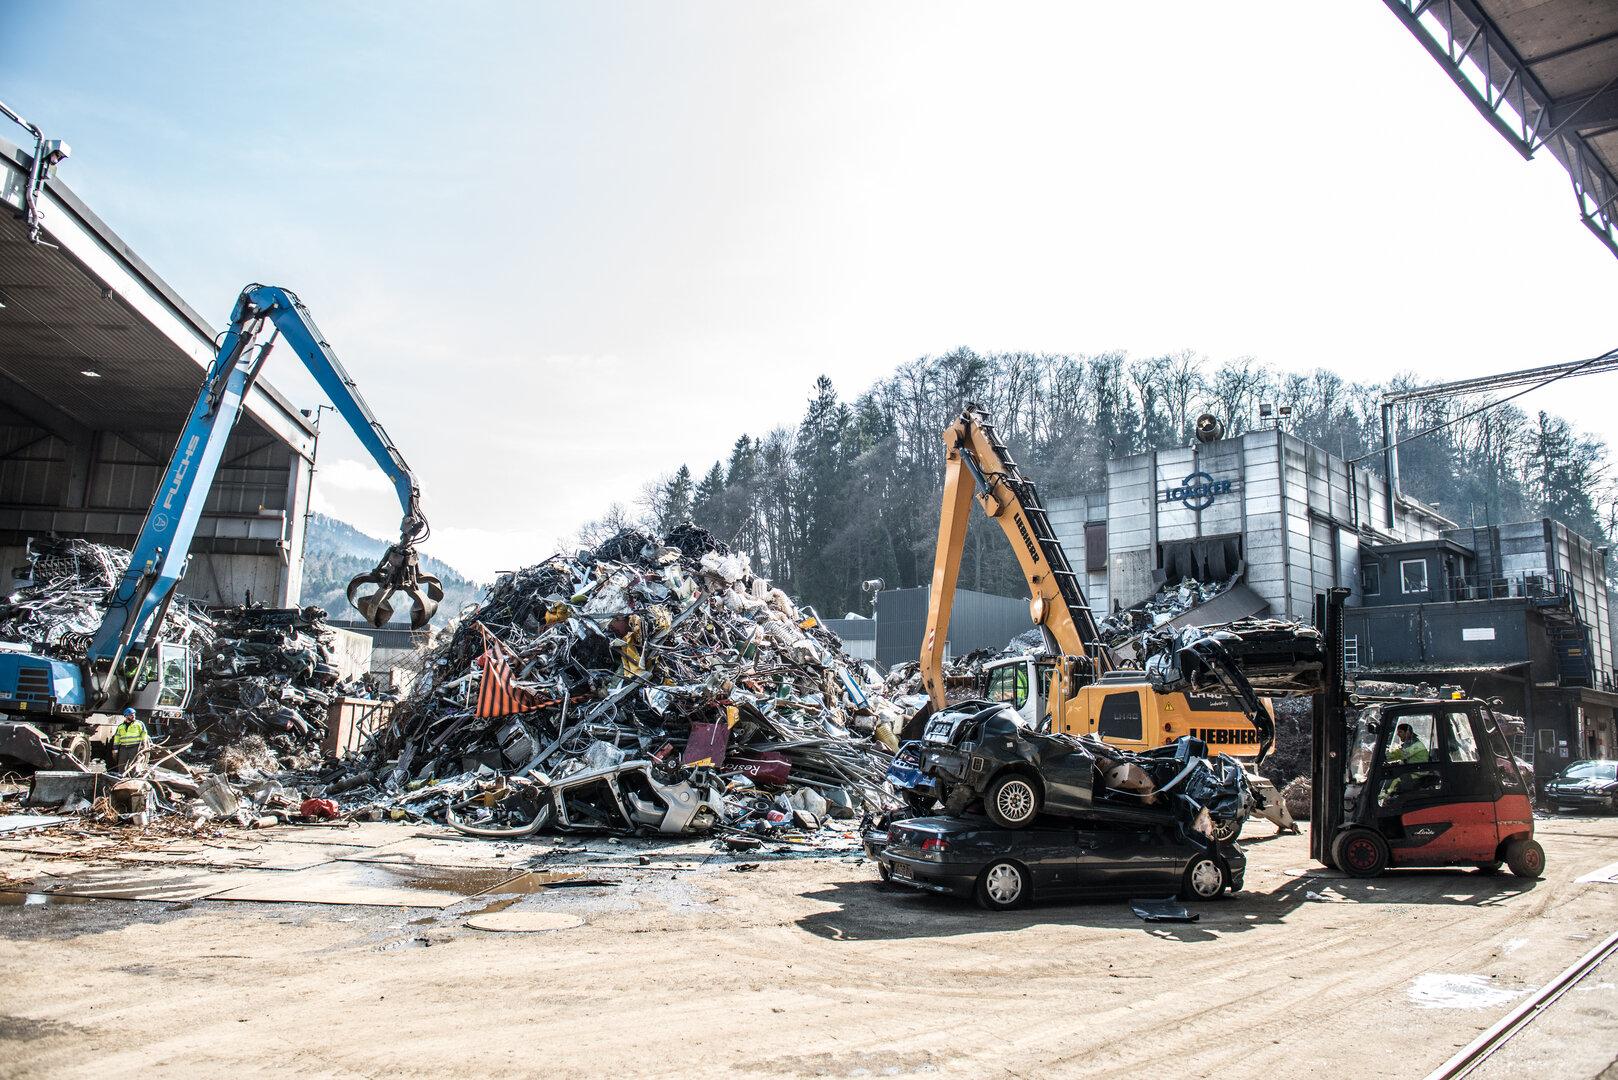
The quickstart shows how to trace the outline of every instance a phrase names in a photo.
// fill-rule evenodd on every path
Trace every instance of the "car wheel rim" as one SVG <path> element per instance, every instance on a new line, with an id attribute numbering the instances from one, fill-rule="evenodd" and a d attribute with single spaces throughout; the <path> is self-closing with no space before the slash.
<path id="1" fill-rule="evenodd" d="M 1021 875 L 1017 868 L 1008 864 L 1001 864 L 992 868 L 987 875 L 985 888 L 988 894 L 995 903 L 1004 904 L 1016 902 L 1023 888 Z"/>
<path id="2" fill-rule="evenodd" d="M 996 806 L 1001 815 L 1008 821 L 1022 821 L 1032 815 L 1034 797 L 1032 789 L 1025 781 L 1011 781 L 1003 785 L 996 796 Z"/>
<path id="3" fill-rule="evenodd" d="M 1192 889 L 1199 897 L 1206 898 L 1216 895 L 1223 887 L 1222 875 L 1217 865 L 1211 859 L 1202 859 L 1192 868 L 1191 879 Z"/>

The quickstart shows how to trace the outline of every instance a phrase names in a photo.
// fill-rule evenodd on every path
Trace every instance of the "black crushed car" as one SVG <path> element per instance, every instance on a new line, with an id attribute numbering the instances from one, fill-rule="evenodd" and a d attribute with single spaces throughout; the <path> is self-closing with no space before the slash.
<path id="1" fill-rule="evenodd" d="M 1099 807 L 1111 806 L 1126 810 L 1160 807 L 1189 827 L 1206 808 L 1212 824 L 1241 819 L 1248 797 L 1242 765 L 1226 755 L 1209 756 L 1203 742 L 1186 736 L 1170 746 L 1140 753 L 1114 747 L 1095 737 L 1054 734 L 1034 728 L 1020 712 L 1003 703 L 973 700 L 940 712 L 927 719 L 920 741 L 900 748 L 887 777 L 915 813 L 926 814 L 939 803 L 949 815 L 958 815 L 978 805 L 995 824 L 1008 829 L 1030 827 L 1040 815 L 1089 816 Z"/>
<path id="2" fill-rule="evenodd" d="M 1618 811 L 1618 761 L 1589 759 L 1571 763 L 1545 784 L 1545 796 L 1555 809 L 1602 809 L 1610 812 Z"/>
<path id="3" fill-rule="evenodd" d="M 906 819 L 865 831 L 866 850 L 878 863 L 880 876 L 892 885 L 971 898 L 988 910 L 1012 910 L 1036 899 L 1160 896 L 1174 894 L 1185 900 L 1213 900 L 1242 887 L 1246 868 L 1245 857 L 1235 845 L 1221 846 L 1186 828 L 1168 810 L 1104 811 L 1081 820 L 1046 818 L 1029 828 L 1007 829 L 978 817 L 927 817 Z"/>

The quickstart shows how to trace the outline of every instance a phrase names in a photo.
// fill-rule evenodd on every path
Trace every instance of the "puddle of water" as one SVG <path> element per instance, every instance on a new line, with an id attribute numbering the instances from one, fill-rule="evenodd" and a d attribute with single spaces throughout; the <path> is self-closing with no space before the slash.
<path id="1" fill-rule="evenodd" d="M 0 906 L 57 906 L 92 903 L 94 898 L 31 892 L 0 892 Z"/>
<path id="2" fill-rule="evenodd" d="M 1410 1000 L 1420 1008 L 1460 1009 L 1471 1010 L 1495 1007 L 1509 1003 L 1526 990 L 1502 987 L 1488 977 L 1474 974 L 1442 974 L 1428 973 L 1419 976 L 1413 981 L 1408 993 Z"/>
<path id="3" fill-rule="evenodd" d="M 503 912 L 526 897 L 559 888 L 606 887 L 617 886 L 617 882 L 604 879 L 588 878 L 581 872 L 553 871 L 531 871 L 490 889 L 479 899 L 489 899 L 488 903 L 467 914 L 470 919 Z"/>

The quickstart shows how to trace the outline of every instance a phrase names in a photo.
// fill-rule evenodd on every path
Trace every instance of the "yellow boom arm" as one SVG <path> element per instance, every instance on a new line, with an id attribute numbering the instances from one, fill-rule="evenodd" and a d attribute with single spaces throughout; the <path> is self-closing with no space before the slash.
<path id="1" fill-rule="evenodd" d="M 927 622 L 920 657 L 922 677 L 934 708 L 944 708 L 943 655 L 974 493 L 987 515 L 1001 526 L 1021 566 L 1030 591 L 1030 612 L 1033 622 L 1047 630 L 1062 655 L 1059 670 L 1063 698 L 1079 685 L 1114 667 L 1109 653 L 1099 640 L 1094 619 L 1074 571 L 1054 534 L 1033 483 L 1023 477 L 982 410 L 969 403 L 958 420 L 944 432 L 946 472 Z"/>

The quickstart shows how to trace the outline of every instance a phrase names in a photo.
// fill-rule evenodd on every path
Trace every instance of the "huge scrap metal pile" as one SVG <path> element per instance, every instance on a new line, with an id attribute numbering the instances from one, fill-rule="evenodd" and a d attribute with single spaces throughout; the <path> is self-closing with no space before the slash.
<path id="1" fill-rule="evenodd" d="M 167 607 L 156 637 L 159 642 L 187 645 L 198 660 L 193 701 L 182 721 L 162 734 L 168 747 L 183 747 L 179 757 L 188 763 L 211 762 L 223 752 L 246 746 L 229 760 L 252 759 L 267 768 L 315 764 L 330 702 L 335 696 L 355 690 L 342 684 L 333 657 L 332 632 L 320 607 L 280 609 L 251 604 L 211 610 L 181 599 Z M 106 611 L 107 596 L 127 569 L 129 551 L 84 540 L 50 537 L 30 544 L 28 565 L 13 569 L 16 589 L 0 598 L 0 640 L 26 645 L 39 654 L 67 660 L 81 660 Z M 151 677 L 159 677 L 150 653 Z"/>
<path id="2" fill-rule="evenodd" d="M 105 611 L 105 598 L 127 569 L 130 553 L 126 550 L 81 539 L 48 537 L 30 543 L 27 566 L 11 569 L 15 587 L 11 593 L 0 597 L 0 641 L 28 644 L 42 654 L 68 659 L 82 656 Z M 169 607 L 159 632 L 160 641 L 190 645 L 199 650 L 212 643 L 214 636 L 212 621 L 200 607 L 181 602 Z"/>
<path id="3" fill-rule="evenodd" d="M 765 834 L 807 829 L 884 804 L 883 780 L 901 716 L 898 708 L 871 689 L 879 680 L 843 652 L 837 638 L 704 530 L 687 524 L 661 539 L 628 529 L 590 551 L 556 556 L 496 580 L 477 609 L 462 616 L 425 655 L 412 691 L 346 774 L 332 777 L 326 791 L 360 814 L 440 818 L 473 835 L 522 835 L 545 829 L 675 834 L 712 830 Z"/>

